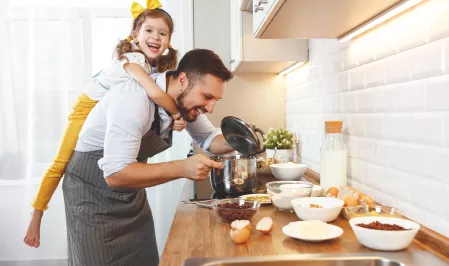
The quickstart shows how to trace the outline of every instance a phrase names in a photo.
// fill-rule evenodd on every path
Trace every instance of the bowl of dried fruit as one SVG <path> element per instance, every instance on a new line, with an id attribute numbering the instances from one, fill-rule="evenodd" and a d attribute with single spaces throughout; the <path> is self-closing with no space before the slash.
<path id="1" fill-rule="evenodd" d="M 384 251 L 395 251 L 404 249 L 408 247 L 416 235 L 420 228 L 420 225 L 412 221 L 400 218 L 386 217 L 367 216 L 365 217 L 361 217 L 353 218 L 349 220 L 350 225 L 360 243 L 365 246 L 372 249 Z"/>
<path id="2" fill-rule="evenodd" d="M 344 204 L 344 201 L 336 198 L 320 197 L 305 197 L 303 198 L 298 198 L 291 201 L 291 203 L 296 214 L 300 219 L 305 221 L 310 220 L 319 220 L 325 222 L 330 222 L 335 220 L 338 216 Z"/>
<path id="3" fill-rule="evenodd" d="M 213 210 L 216 214 L 218 218 L 225 222 L 231 222 L 235 220 L 251 220 L 257 212 L 261 206 L 260 202 L 256 201 L 239 199 L 224 199 L 222 200 L 217 200 L 211 204 Z"/>

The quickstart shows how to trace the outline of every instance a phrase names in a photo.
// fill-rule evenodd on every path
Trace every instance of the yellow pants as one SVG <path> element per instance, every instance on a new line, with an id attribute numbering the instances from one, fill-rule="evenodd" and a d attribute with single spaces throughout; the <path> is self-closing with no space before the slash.
<path id="1" fill-rule="evenodd" d="M 63 175 L 77 143 L 79 133 L 88 115 L 95 105 L 96 105 L 97 101 L 91 100 L 86 94 L 82 93 L 77 99 L 72 108 L 73 109 L 68 118 L 68 122 L 62 137 L 56 156 L 51 164 L 42 178 L 39 190 L 32 205 L 35 209 L 42 210 L 48 209 L 48 204 L 58 185 Z"/>

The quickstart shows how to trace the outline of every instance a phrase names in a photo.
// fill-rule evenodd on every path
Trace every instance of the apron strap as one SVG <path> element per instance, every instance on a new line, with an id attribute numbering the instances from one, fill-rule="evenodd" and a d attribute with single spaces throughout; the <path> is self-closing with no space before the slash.
<path id="1" fill-rule="evenodd" d="M 161 133 L 161 124 L 162 124 L 159 113 L 159 106 L 155 103 L 153 101 L 155 107 L 154 120 L 151 126 L 150 131 L 151 131 L 155 132 L 159 137 Z M 169 132 L 169 137 L 164 139 L 165 142 L 171 146 L 172 142 L 172 134 L 173 130 L 171 128 Z M 164 108 L 164 110 L 170 118 L 171 116 L 171 114 L 167 111 Z M 155 83 L 156 83 L 159 76 L 158 74 L 155 79 Z"/>
<path id="2" fill-rule="evenodd" d="M 154 132 L 158 135 L 160 135 L 161 131 L 160 133 L 161 127 L 161 123 L 159 114 L 158 109 L 159 109 L 158 105 L 154 103 L 155 109 L 154 116 L 154 120 L 151 126 L 150 130 Z"/>
<path id="3" fill-rule="evenodd" d="M 150 129 L 150 131 L 151 131 L 155 132 L 159 137 L 161 133 L 161 124 L 162 124 L 158 110 L 159 110 L 159 106 L 158 105 L 154 103 L 155 108 L 154 119 L 154 120 Z M 163 140 L 169 145 L 171 146 L 172 144 L 172 137 L 173 131 L 171 128 L 169 131 L 168 138 L 164 138 Z"/>

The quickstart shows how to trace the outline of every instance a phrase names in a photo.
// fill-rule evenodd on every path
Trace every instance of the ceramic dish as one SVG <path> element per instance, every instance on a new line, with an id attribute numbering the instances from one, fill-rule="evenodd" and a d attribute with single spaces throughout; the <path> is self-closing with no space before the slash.
<path id="1" fill-rule="evenodd" d="M 319 221 L 301 221 L 297 222 L 292 222 L 285 226 L 284 226 L 282 230 L 284 234 L 290 237 L 305 241 L 314 242 L 319 242 L 337 238 L 343 234 L 343 230 L 340 227 L 332 225 Z M 317 234 L 314 235 L 309 233 L 308 234 L 304 234 L 301 232 L 306 231 L 310 232 L 310 226 L 302 226 L 306 224 L 311 222 L 317 222 L 324 223 L 320 226 L 328 226 L 327 230 L 322 230 L 320 229 L 316 230 Z M 323 231 L 327 231 L 324 234 Z"/>
<path id="2" fill-rule="evenodd" d="M 252 200 L 257 201 L 262 205 L 272 204 L 271 203 L 271 199 L 270 195 L 266 194 L 246 194 L 248 195 L 243 195 L 239 197 L 239 199 L 248 200 Z M 265 198 L 263 199 L 265 200 L 259 200 L 257 199 L 261 197 Z"/>
<path id="3" fill-rule="evenodd" d="M 344 204 L 344 201 L 339 199 L 334 198 L 320 197 L 308 197 L 304 198 L 300 198 L 292 200 L 291 203 L 296 214 L 300 219 L 305 221 L 310 220 L 319 220 L 325 222 L 330 222 L 335 220 L 339 214 Z M 314 205 L 317 207 L 312 207 Z"/>
<path id="4" fill-rule="evenodd" d="M 359 242 L 363 245 L 372 249 L 384 251 L 395 251 L 407 248 L 413 240 L 420 228 L 420 225 L 412 221 L 404 219 L 388 217 L 365 216 L 367 217 L 361 217 L 353 218 L 349 220 L 350 225 L 354 232 Z M 358 224 L 369 224 L 373 222 L 378 222 L 384 224 L 400 226 L 408 230 L 392 231 L 370 229 L 358 226 Z"/>
<path id="5" fill-rule="evenodd" d="M 303 176 L 306 170 L 307 170 L 307 166 L 303 164 L 287 163 L 283 163 L 285 164 L 271 164 L 270 167 L 271 171 L 276 178 L 280 180 L 296 180 Z"/>

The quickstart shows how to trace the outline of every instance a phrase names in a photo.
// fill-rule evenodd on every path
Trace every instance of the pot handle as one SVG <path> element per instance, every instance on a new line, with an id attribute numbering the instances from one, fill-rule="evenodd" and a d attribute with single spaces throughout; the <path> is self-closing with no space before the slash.
<path id="1" fill-rule="evenodd" d="M 266 151 L 266 149 L 263 143 L 263 138 L 264 132 L 260 129 L 254 126 L 252 128 L 256 134 L 258 133 L 261 135 L 262 141 L 261 147 L 259 147 L 258 151 L 255 153 L 258 154 L 262 153 Z"/>

